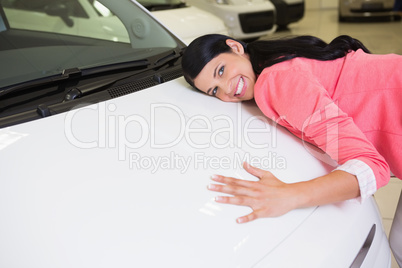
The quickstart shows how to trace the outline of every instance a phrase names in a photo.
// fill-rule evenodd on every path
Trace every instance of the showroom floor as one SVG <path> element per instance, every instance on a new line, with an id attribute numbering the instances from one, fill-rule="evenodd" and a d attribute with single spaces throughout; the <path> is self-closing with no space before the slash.
<path id="1" fill-rule="evenodd" d="M 381 54 L 390 53 L 402 54 L 402 21 L 394 22 L 346 23 L 339 23 L 337 9 L 320 9 L 318 10 L 306 10 L 304 18 L 300 21 L 296 23 L 290 24 L 288 30 L 275 33 L 274 36 L 301 35 L 307 34 L 317 36 L 327 42 L 331 41 L 335 36 L 346 34 L 358 39 L 363 42 L 372 53 L 377 53 Z M 402 189 L 402 181 L 396 178 L 391 178 L 390 184 L 380 189 L 375 195 L 376 200 L 383 218 L 384 227 L 387 235 L 389 232 L 399 196 Z M 398 267 L 394 259 L 392 261 L 392 268 Z"/>

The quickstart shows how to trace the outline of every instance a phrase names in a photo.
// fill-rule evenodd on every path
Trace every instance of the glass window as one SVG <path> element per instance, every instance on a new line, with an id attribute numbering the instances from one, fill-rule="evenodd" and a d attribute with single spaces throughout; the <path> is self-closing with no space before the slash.
<path id="1" fill-rule="evenodd" d="M 0 64 L 0 91 L 4 87 L 27 81 L 60 74 L 69 69 L 75 69 L 84 70 L 130 62 L 156 56 L 179 46 L 178 41 L 147 13 L 141 8 L 130 0 L 0 0 L 0 62 L 8 64 Z"/>

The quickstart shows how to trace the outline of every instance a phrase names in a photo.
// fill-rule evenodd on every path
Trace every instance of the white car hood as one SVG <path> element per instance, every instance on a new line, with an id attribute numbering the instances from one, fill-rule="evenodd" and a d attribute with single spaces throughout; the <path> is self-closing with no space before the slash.
<path id="1" fill-rule="evenodd" d="M 0 186 L 0 267 L 245 267 L 249 267 L 257 263 L 277 247 L 313 213 L 316 208 L 298 209 L 278 218 L 262 219 L 246 224 L 236 224 L 235 218 L 250 212 L 249 208 L 214 203 L 213 199 L 217 194 L 206 190 L 214 173 L 252 179 L 241 167 L 241 160 L 264 161 L 275 175 L 287 182 L 312 178 L 328 171 L 330 167 L 314 158 L 300 141 L 281 128 L 259 119 L 249 122 L 249 118 L 262 115 L 253 103 L 225 103 L 190 89 L 182 78 L 162 85 L 95 105 L 0 130 L 1 169 Z M 261 149 L 251 148 L 268 141 L 269 147 Z M 181 165 L 179 159 L 188 159 L 188 167 Z M 230 119 L 236 132 L 231 138 Z M 253 145 L 243 133 L 246 128 L 250 131 L 248 135 Z"/>

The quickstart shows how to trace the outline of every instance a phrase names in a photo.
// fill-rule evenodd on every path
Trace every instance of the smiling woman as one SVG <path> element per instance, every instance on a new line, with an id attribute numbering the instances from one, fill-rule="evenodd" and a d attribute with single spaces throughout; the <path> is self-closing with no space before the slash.
<path id="1" fill-rule="evenodd" d="M 183 57 L 182 65 L 187 82 L 201 91 L 225 101 L 240 101 L 254 99 L 263 113 L 298 137 L 320 148 L 340 165 L 328 174 L 306 182 L 285 184 L 269 172 L 245 164 L 245 169 L 251 174 L 258 178 L 259 182 L 246 182 L 235 178 L 217 175 L 213 176 L 212 180 L 220 184 L 210 184 L 209 189 L 231 195 L 216 197 L 217 202 L 251 207 L 253 211 L 249 214 L 238 218 L 237 222 L 242 223 L 265 217 L 273 217 L 284 214 L 294 209 L 331 203 L 359 197 L 364 201 L 379 188 L 387 184 L 390 178 L 390 169 L 397 177 L 402 178 L 402 123 L 400 119 L 402 115 L 402 56 L 393 54 L 385 55 L 372 55 L 362 43 L 348 36 L 339 36 L 328 44 L 318 38 L 310 36 L 302 36 L 285 39 L 257 41 L 247 44 L 222 35 L 208 35 L 199 38 L 189 45 Z M 402 251 L 401 241 L 393 244 L 396 253 Z M 402 233 L 402 226 L 395 224 L 398 233 Z M 372 106 L 376 107 L 380 110 L 373 113 Z"/>

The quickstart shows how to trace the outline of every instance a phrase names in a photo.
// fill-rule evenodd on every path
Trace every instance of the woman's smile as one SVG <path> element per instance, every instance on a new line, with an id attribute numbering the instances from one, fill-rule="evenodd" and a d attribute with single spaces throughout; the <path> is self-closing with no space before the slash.
<path id="1" fill-rule="evenodd" d="M 242 77 L 241 76 L 237 85 L 235 96 L 242 97 L 245 93 L 246 85 Z"/>

